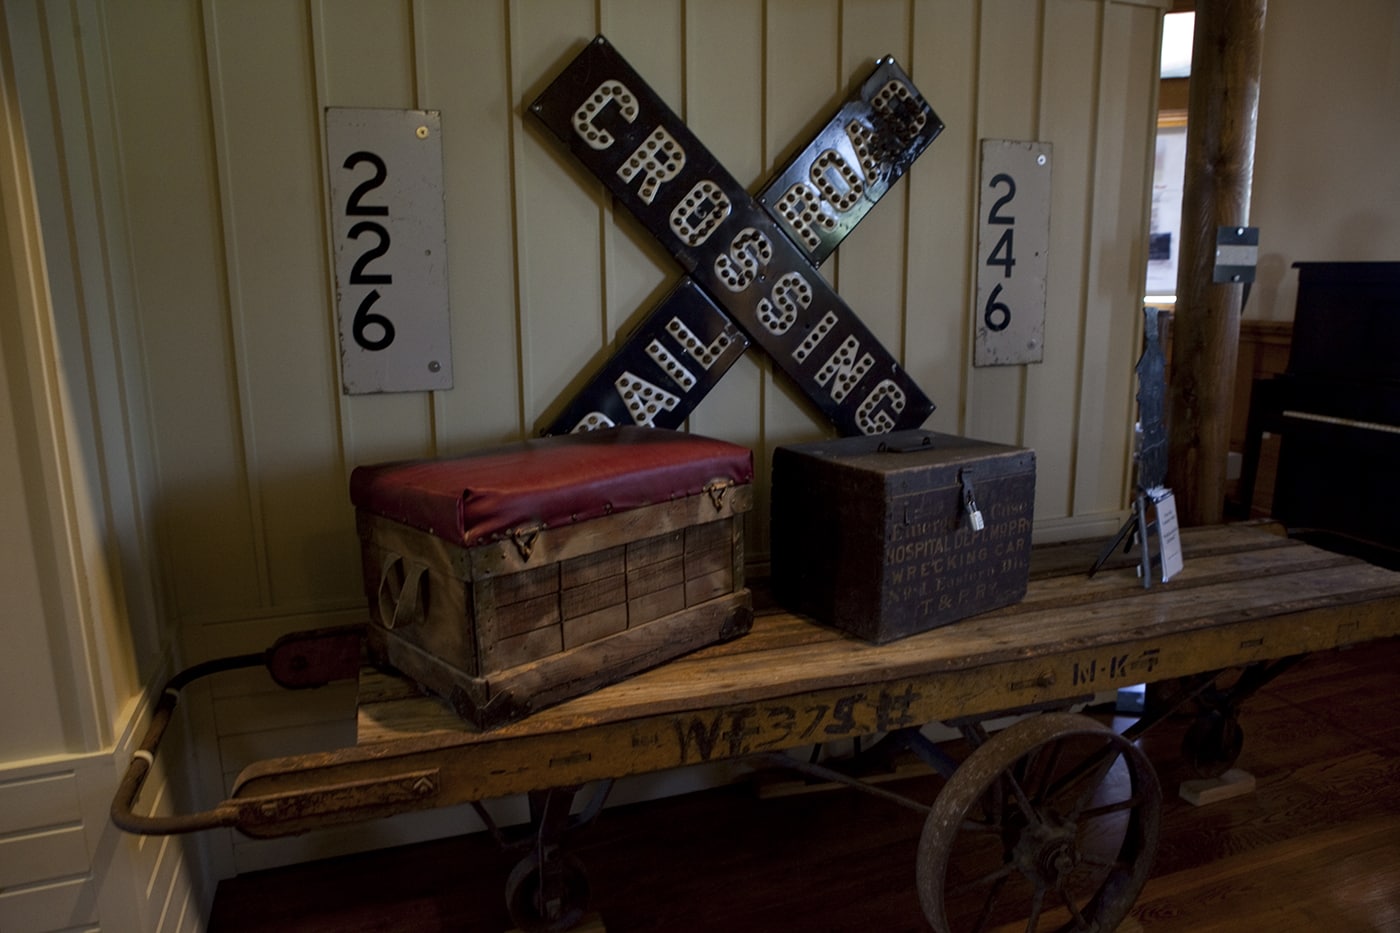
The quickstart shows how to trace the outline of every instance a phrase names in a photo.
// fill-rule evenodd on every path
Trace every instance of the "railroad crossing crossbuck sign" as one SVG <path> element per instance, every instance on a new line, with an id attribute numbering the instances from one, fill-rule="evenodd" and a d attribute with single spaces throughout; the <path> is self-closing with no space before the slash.
<path id="1" fill-rule="evenodd" d="M 624 345 L 543 432 L 552 435 L 625 423 L 677 428 L 752 340 L 763 349 L 843 435 L 879 433 L 920 426 L 935 406 L 815 269 L 944 128 L 942 123 L 893 59 L 887 56 L 817 136 L 756 197 L 750 196 L 601 35 L 572 60 L 529 108 L 681 264 L 687 275 L 626 339 Z"/>

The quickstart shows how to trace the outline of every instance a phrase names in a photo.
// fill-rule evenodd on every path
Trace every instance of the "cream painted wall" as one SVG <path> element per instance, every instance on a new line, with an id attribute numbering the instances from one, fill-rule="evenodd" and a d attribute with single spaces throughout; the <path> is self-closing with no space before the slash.
<path id="1" fill-rule="evenodd" d="M 1263 49 L 1251 221 L 1260 228 L 1260 259 L 1257 284 L 1244 316 L 1268 320 L 1292 320 L 1296 298 L 1297 272 L 1291 264 L 1301 261 L 1400 261 L 1400 67 L 1400 5 L 1391 0 L 1343 0 L 1325 5 L 1299 0 L 1269 0 Z"/>
<path id="2" fill-rule="evenodd" d="M 939 405 L 930 427 L 1035 446 L 1039 460 L 1036 533 L 1043 538 L 1116 529 L 1125 499 L 1130 423 L 1161 3 L 1102 0 L 574 0 L 534 2 L 207 0 L 199 4 L 116 3 L 104 9 L 151 426 L 163 591 L 187 661 L 263 646 L 281 632 L 360 619 L 359 561 L 345 481 L 353 465 L 378 459 L 449 454 L 534 432 L 676 279 L 675 265 L 521 110 L 590 36 L 602 31 L 733 172 L 756 185 L 819 125 L 880 54 L 895 54 L 949 127 L 822 271 Z M 338 392 L 321 114 L 329 106 L 430 108 L 442 111 L 455 389 L 429 394 L 345 397 Z M 1046 362 L 982 371 L 969 365 L 979 139 L 1044 139 L 1055 146 Z M 352 697 L 328 693 L 294 708 L 263 677 L 226 677 L 193 712 L 209 739 L 198 760 L 204 786 L 216 796 L 249 759 L 341 740 Z M 744 357 L 693 416 L 691 429 L 752 446 L 759 465 L 759 502 L 747 532 L 753 556 L 767 555 L 767 463 L 772 447 L 828 431 L 756 351 Z M 220 873 L 314 851 L 305 841 L 274 848 L 233 838 Z"/>
<path id="3" fill-rule="evenodd" d="M 0 666 L 0 928 L 10 933 L 81 929 L 188 931 L 200 929 L 212 887 L 200 875 L 208 859 L 194 855 L 202 840 L 146 840 L 122 835 L 107 819 L 112 793 L 145 721 L 145 691 L 169 662 L 173 631 L 161 621 L 145 507 L 149 479 L 143 398 L 129 329 L 135 324 L 99 13 L 96 3 L 42 4 L 7 3 L 0 18 L 0 425 L 0 586 L 7 596 Z M 149 782 L 148 806 L 171 813 L 180 794 L 161 767 Z M 178 751 L 184 729 L 177 729 L 171 740 Z"/>
<path id="4" fill-rule="evenodd" d="M 1162 0 L 398 0 L 205 0 L 201 2 L 6 0 L 17 87 L 24 101 L 53 300 L 51 332 L 36 357 L 55 366 L 37 405 L 62 407 L 71 467 L 48 467 L 72 503 L 61 558 L 80 568 L 70 590 L 96 623 L 70 632 L 66 610 L 27 596 L 44 622 L 28 641 L 41 665 L 20 677 L 53 699 L 41 715 L 62 718 L 75 675 L 103 702 L 75 743 L 90 753 L 116 746 L 135 715 L 129 702 L 157 671 L 172 640 L 181 664 L 262 647 L 282 632 L 361 619 L 360 566 L 345 481 L 353 464 L 392 457 L 451 453 L 533 432 L 675 279 L 674 265 L 521 110 L 588 37 L 603 31 L 736 176 L 757 183 L 816 128 L 879 54 L 894 53 L 949 127 L 822 271 L 939 404 L 930 427 L 1034 446 L 1038 454 L 1037 535 L 1044 538 L 1116 529 L 1125 501 Z M 321 114 L 326 106 L 431 107 L 443 113 L 455 389 L 438 393 L 351 398 L 338 393 Z M 984 371 L 970 366 L 978 142 L 985 137 L 1050 141 L 1055 153 L 1045 363 Z M 259 675 L 228 677 L 187 701 L 195 737 L 188 757 L 204 804 L 220 798 L 242 763 L 351 741 L 352 690 L 289 699 Z M 753 446 L 760 466 L 760 499 L 748 535 L 757 557 L 766 552 L 766 462 L 773 446 L 827 431 L 755 351 L 739 363 L 693 416 L 691 429 Z M 460 812 L 271 844 L 211 833 L 201 869 L 218 875 L 312 855 L 470 829 Z M 19 354 L 0 329 L 13 407 Z"/>
<path id="5" fill-rule="evenodd" d="M 115 5 L 106 14 L 160 490 L 157 508 L 171 609 L 192 647 L 228 625 L 263 634 L 298 615 L 356 611 L 358 562 L 344 478 L 354 464 L 389 457 L 450 453 L 532 432 L 675 277 L 673 265 L 519 109 L 591 34 L 604 31 L 735 171 L 758 181 L 834 106 L 849 81 L 885 50 L 900 58 L 950 127 L 824 271 L 939 404 L 932 427 L 1034 444 L 1042 460 L 1038 515 L 1043 526 L 1112 523 L 1122 505 L 1138 266 L 1159 8 L 1094 0 L 947 2 L 592 3 L 278 3 Z M 338 393 L 319 114 L 325 106 L 431 107 L 443 110 L 456 389 L 433 394 L 345 397 Z M 1057 146 L 1047 362 L 1036 366 L 974 371 L 967 362 L 977 141 L 984 136 L 1049 140 Z M 764 463 L 772 446 L 826 430 L 755 352 L 696 413 L 694 428 L 753 445 Z M 767 547 L 761 508 L 750 535 L 759 554 Z"/>

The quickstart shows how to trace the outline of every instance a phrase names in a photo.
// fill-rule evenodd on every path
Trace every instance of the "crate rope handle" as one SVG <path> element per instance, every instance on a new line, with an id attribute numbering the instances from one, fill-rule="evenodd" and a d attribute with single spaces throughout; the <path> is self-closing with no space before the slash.
<path id="1" fill-rule="evenodd" d="M 426 565 L 416 561 L 408 561 L 394 552 L 388 552 L 382 562 L 377 597 L 381 620 L 387 629 L 405 628 L 422 622 L 425 616 L 425 608 L 422 594 Z M 403 580 L 397 593 L 393 592 L 392 579 L 398 575 L 393 572 L 396 566 L 401 568 Z"/>

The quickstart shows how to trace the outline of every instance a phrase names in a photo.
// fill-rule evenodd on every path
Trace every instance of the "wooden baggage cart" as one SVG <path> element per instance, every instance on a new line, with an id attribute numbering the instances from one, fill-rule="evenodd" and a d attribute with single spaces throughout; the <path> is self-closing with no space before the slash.
<path id="1" fill-rule="evenodd" d="M 780 752 L 820 742 L 880 734 L 904 737 L 919 751 L 917 726 L 935 721 L 958 724 L 976 748 L 956 767 L 929 751 L 929 760 L 948 777 L 932 805 L 872 789 L 925 815 L 915 874 L 925 915 L 935 930 L 963 929 L 959 901 L 1001 906 L 1003 888 L 1013 882 L 1026 889 L 1021 925 L 1069 906 L 1069 928 L 1110 929 L 1129 910 L 1151 867 L 1161 806 L 1156 776 L 1132 741 L 1149 720 L 1119 736 L 1093 719 L 1057 708 L 1120 685 L 1172 681 L 1177 699 L 1194 696 L 1226 669 L 1245 667 L 1236 689 L 1246 692 L 1306 653 L 1400 634 L 1400 574 L 1251 527 L 1227 526 L 1184 531 L 1186 569 L 1168 585 L 1143 588 L 1129 565 L 1085 577 L 1097 544 L 1037 547 L 1027 596 L 1021 603 L 885 645 L 873 645 L 782 610 L 761 610 L 746 638 L 708 648 L 493 731 L 474 731 L 401 678 L 358 667 L 353 633 L 273 652 L 273 674 L 311 670 L 360 676 L 358 744 L 332 752 L 263 760 L 243 770 L 229 799 L 204 813 L 171 817 L 137 816 L 132 807 L 181 686 L 200 671 L 176 679 L 113 802 L 113 821 L 133 833 L 170 833 L 227 825 L 260 838 L 403 812 L 530 792 L 535 816 L 531 841 L 507 891 L 516 922 L 530 929 L 565 929 L 579 917 L 586 888 L 578 864 L 559 847 L 573 791 L 588 782 L 725 759 L 796 760 Z M 1227 728 L 1196 733 L 1193 755 L 1226 766 L 1238 752 Z M 1017 710 L 1045 711 L 988 736 L 980 722 Z M 847 780 L 831 768 L 794 764 L 819 776 Z"/>

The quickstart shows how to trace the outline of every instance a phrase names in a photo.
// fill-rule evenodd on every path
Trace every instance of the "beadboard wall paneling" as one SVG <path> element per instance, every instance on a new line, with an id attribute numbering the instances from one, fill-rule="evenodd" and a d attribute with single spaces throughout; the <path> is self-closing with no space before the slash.
<path id="1" fill-rule="evenodd" d="M 1053 142 L 1049 250 L 1054 273 L 1048 277 L 1043 363 L 1026 367 L 1025 394 L 1020 440 L 1037 452 L 1036 515 L 1065 516 L 1073 515 L 1072 484 L 1077 450 L 1077 422 L 1083 377 L 1083 331 L 1087 310 L 1085 263 L 1095 250 L 1089 220 L 1097 184 L 1094 139 L 1076 129 L 1094 121 L 1100 89 L 1101 51 L 1089 54 L 1069 39 L 1046 41 L 1040 62 L 1037 102 L 1038 135 Z M 1062 37 L 1094 35 L 1102 30 L 1102 8 L 1092 4 L 1050 4 L 1045 13 L 1045 34 Z M 1130 306 L 1113 308 L 1115 314 L 1129 314 Z"/>
<path id="2" fill-rule="evenodd" d="M 82 813 L 77 776 L 71 767 L 53 766 L 45 769 L 8 772 L 0 768 L 0 867 L 0 930 L 29 933 L 94 924 L 98 919 L 96 884 L 89 871 L 89 861 L 83 838 Z"/>
<path id="3" fill-rule="evenodd" d="M 685 33 L 688 51 L 685 57 L 686 122 L 736 178 L 752 192 L 760 189 L 767 179 L 773 160 L 765 156 L 762 47 L 765 30 L 765 6 L 742 0 L 726 0 L 709 4 L 686 3 Z M 771 366 L 760 352 L 751 349 L 735 362 L 690 418 L 690 429 L 699 434 L 720 436 L 760 452 L 763 448 L 763 408 L 755 402 L 763 398 L 771 377 Z M 758 552 L 767 526 L 764 507 L 756 507 L 745 515 L 746 547 Z M 766 495 L 767 458 L 755 456 L 760 486 Z M 676 272 L 668 273 L 667 282 L 676 280 Z"/>
<path id="4" fill-rule="evenodd" d="M 344 492 L 347 473 L 358 462 L 463 450 L 535 432 L 679 277 L 674 263 L 524 112 L 525 105 L 593 34 L 603 31 L 736 176 L 755 186 L 819 125 L 879 55 L 895 54 L 948 124 L 948 129 L 822 270 L 883 342 L 922 380 L 938 405 L 933 427 L 1042 446 L 1040 517 L 1067 520 L 1122 508 L 1130 392 L 1114 398 L 1131 369 L 1137 281 L 1131 240 L 1146 207 L 1146 155 L 1160 6 L 1077 0 L 701 2 L 636 2 L 354 3 L 207 0 L 199 10 L 141 7 L 107 13 L 123 37 L 158 18 L 155 32 L 187 50 L 174 64 L 208 90 L 202 109 L 173 130 L 192 139 L 193 165 L 168 153 L 163 159 L 204 189 L 192 225 L 216 237 L 217 263 L 204 263 L 211 331 L 147 335 L 161 474 L 190 475 L 208 447 L 188 444 L 183 397 L 205 397 L 212 417 L 197 431 L 230 462 L 198 490 L 213 511 L 176 495 L 162 511 L 179 617 L 198 643 L 197 626 L 347 610 L 359 598 L 353 527 Z M 325 197 L 322 111 L 337 106 L 434 107 L 443 111 L 456 386 L 442 392 L 349 397 L 339 394 Z M 1046 363 L 977 369 L 968 365 L 978 149 L 981 138 L 1043 139 L 1057 146 Z M 805 401 L 753 350 L 694 415 L 694 428 L 752 445 L 760 465 L 760 503 L 748 531 L 753 554 L 766 553 L 766 465 L 773 446 L 827 433 Z M 140 51 L 115 53 L 121 113 L 153 106 L 130 94 L 153 65 Z M 138 253 L 138 279 L 161 320 L 169 254 Z M 153 190 L 151 206 L 139 208 L 137 241 L 161 234 L 172 207 Z M 128 171 L 143 176 L 155 141 L 134 136 Z M 215 546 L 200 533 L 210 515 L 228 515 Z M 204 368 L 183 360 L 215 349 Z"/>
<path id="5" fill-rule="evenodd" d="M 230 267 L 223 216 L 227 199 L 220 190 L 214 112 L 211 104 L 207 37 L 201 7 L 193 3 L 108 5 L 105 14 L 132 268 L 139 304 L 133 314 L 140 336 L 144 364 L 139 372 L 151 418 L 151 447 L 158 475 L 159 497 L 154 504 L 162 583 L 174 618 L 247 617 L 262 605 L 261 546 L 244 449 L 241 390 L 237 374 L 228 280 L 239 271 Z"/>
<path id="6" fill-rule="evenodd" d="M 9 933 L 45 933 L 62 930 L 138 930 L 168 933 L 202 930 L 213 886 L 202 895 L 198 836 L 131 836 L 118 831 L 107 818 L 116 783 L 138 741 L 147 709 L 141 708 L 109 752 L 58 758 L 39 765 L 0 766 L 0 928 Z M 169 778 L 166 761 L 178 761 L 188 747 L 186 730 L 179 723 L 167 733 L 162 753 L 145 785 L 137 811 L 165 816 L 189 807 Z"/>
<path id="7" fill-rule="evenodd" d="M 909 203 L 905 303 L 905 366 L 937 405 L 927 425 L 940 432 L 966 433 L 965 386 L 971 374 L 972 304 L 975 293 L 975 267 L 978 154 L 977 108 L 981 90 L 974 79 L 980 50 L 974 40 L 980 28 L 981 14 L 977 0 L 941 0 L 914 5 L 910 59 L 904 65 L 947 127 L 885 201 L 904 193 Z"/>
<path id="8" fill-rule="evenodd" d="M 1159 81 L 1154 73 L 1133 68 L 1160 48 L 1160 15 L 1151 9 L 1125 4 L 1106 7 L 1100 37 L 1100 62 L 1094 138 L 1092 212 L 1089 216 L 1089 270 L 1084 293 L 1078 418 L 1069 421 L 1079 445 L 1073 463 L 1074 493 L 1067 516 L 1102 516 L 1120 510 L 1128 492 L 1135 380 L 1133 368 L 1140 345 L 1142 278 L 1136 272 L 1146 268 L 1146 239 L 1140 234 L 1149 224 L 1149 197 L 1143 181 L 1154 159 L 1155 108 L 1143 100 L 1154 93 Z"/>
<path id="9" fill-rule="evenodd" d="M 517 438 L 530 428 L 524 422 L 517 304 L 512 154 L 519 125 L 507 101 L 520 98 L 513 89 L 509 46 L 501 41 L 508 17 L 505 3 L 465 4 L 455 0 L 416 3 L 416 53 L 418 106 L 444 114 L 443 165 L 445 189 L 454 194 L 446 199 L 447 243 L 461 245 L 451 251 L 448 271 L 455 378 L 463 390 L 435 394 L 432 404 L 435 451 L 444 456 Z"/>

